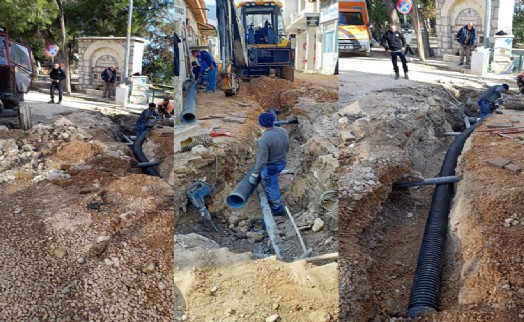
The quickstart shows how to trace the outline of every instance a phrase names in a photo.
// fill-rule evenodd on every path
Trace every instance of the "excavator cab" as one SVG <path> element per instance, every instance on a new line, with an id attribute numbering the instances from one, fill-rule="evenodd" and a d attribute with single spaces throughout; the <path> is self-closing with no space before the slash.
<path id="1" fill-rule="evenodd" d="M 282 4 L 277 1 L 252 1 L 248 2 L 242 2 L 237 5 L 237 15 L 240 19 L 243 26 L 247 26 L 247 31 L 244 36 L 244 42 L 247 48 L 248 67 L 242 70 L 242 78 L 247 79 L 258 76 L 268 76 L 274 73 L 278 77 L 293 80 L 294 62 L 294 48 L 292 48 L 290 40 L 285 38 L 284 33 L 284 27 L 282 13 Z"/>

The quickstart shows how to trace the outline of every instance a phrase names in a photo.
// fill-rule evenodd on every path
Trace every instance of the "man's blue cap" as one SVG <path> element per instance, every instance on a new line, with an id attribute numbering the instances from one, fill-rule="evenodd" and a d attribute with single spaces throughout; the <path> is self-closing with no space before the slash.
<path id="1" fill-rule="evenodd" d="M 273 127 L 275 119 L 274 115 L 270 113 L 265 112 L 265 113 L 260 114 L 259 118 L 259 122 L 260 126 L 268 128 Z"/>

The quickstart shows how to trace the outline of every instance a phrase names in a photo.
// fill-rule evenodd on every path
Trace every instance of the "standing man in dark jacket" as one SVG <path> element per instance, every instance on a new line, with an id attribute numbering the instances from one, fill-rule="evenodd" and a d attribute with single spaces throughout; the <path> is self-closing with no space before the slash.
<path id="1" fill-rule="evenodd" d="M 201 71 L 207 73 L 207 84 L 206 93 L 214 93 L 216 90 L 217 66 L 218 67 L 213 58 L 207 51 L 192 50 L 192 56 L 198 60 L 201 68 Z"/>
<path id="2" fill-rule="evenodd" d="M 63 91 L 62 88 L 62 83 L 64 79 L 65 81 L 66 75 L 64 71 L 60 66 L 58 63 L 55 63 L 53 68 L 50 74 L 51 81 L 50 94 L 51 99 L 48 103 L 55 103 L 54 100 L 54 95 L 55 89 L 58 89 L 59 96 L 59 100 L 56 104 L 61 104 Z"/>
<path id="3" fill-rule="evenodd" d="M 278 181 L 278 174 L 285 169 L 287 161 L 287 154 L 289 150 L 289 140 L 287 131 L 279 127 L 274 127 L 275 116 L 270 113 L 262 113 L 259 117 L 259 124 L 263 127 L 264 131 L 263 135 L 258 139 L 257 144 L 256 162 L 254 168 L 250 177 L 249 182 L 254 185 L 258 185 L 258 176 L 262 177 L 260 181 L 267 196 L 273 215 L 277 216 L 284 215 L 284 207 L 281 200 Z"/>
<path id="4" fill-rule="evenodd" d="M 462 27 L 457 34 L 457 40 L 461 46 L 460 51 L 460 61 L 459 65 L 464 65 L 464 56 L 466 59 L 466 65 L 470 65 L 471 61 L 471 52 L 476 44 L 476 31 L 471 22 L 469 22 L 466 26 Z"/>
<path id="5" fill-rule="evenodd" d="M 381 45 L 385 48 L 386 52 L 390 53 L 394 69 L 395 75 L 395 79 L 397 80 L 400 78 L 399 73 L 399 68 L 397 62 L 399 56 L 401 59 L 405 78 L 409 79 L 408 73 L 408 69 L 407 60 L 403 51 L 403 49 L 406 45 L 406 41 L 402 33 L 398 32 L 395 24 L 389 24 L 389 30 L 384 33 L 381 41 Z"/>
<path id="6" fill-rule="evenodd" d="M 102 72 L 101 77 L 104 82 L 103 93 L 103 98 L 106 98 L 106 92 L 108 100 L 114 93 L 114 86 L 116 82 L 117 74 L 114 64 L 111 67 L 107 68 Z"/>

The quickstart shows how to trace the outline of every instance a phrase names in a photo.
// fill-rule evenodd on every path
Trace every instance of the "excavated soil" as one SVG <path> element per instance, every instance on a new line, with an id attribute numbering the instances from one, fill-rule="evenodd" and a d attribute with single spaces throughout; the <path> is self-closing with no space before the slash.
<path id="1" fill-rule="evenodd" d="M 321 205 L 319 198 L 322 193 L 336 189 L 337 145 L 336 101 L 335 88 L 319 89 L 317 94 L 312 88 L 316 86 L 301 80 L 293 84 L 284 80 L 261 77 L 241 85 L 240 93 L 233 97 L 224 97 L 222 93 L 197 95 L 197 117 L 208 116 L 223 116 L 229 113 L 246 113 L 246 124 L 227 123 L 218 118 L 199 120 L 195 133 L 204 133 L 213 126 L 219 126 L 218 130 L 229 131 L 234 137 L 215 137 L 210 145 L 193 147 L 190 152 L 176 152 L 174 169 L 175 175 L 175 186 L 183 187 L 198 179 L 204 180 L 215 189 L 205 200 L 213 221 L 220 232 L 216 233 L 210 223 L 201 219 L 195 208 L 189 204 L 182 188 L 174 193 L 178 214 L 176 219 L 175 240 L 189 236 L 195 233 L 210 239 L 219 252 L 226 247 L 230 250 L 219 263 L 205 262 L 191 278 L 184 278 L 184 268 L 175 272 L 175 283 L 181 290 L 177 302 L 176 320 L 190 319 L 194 321 L 257 321 L 278 313 L 282 321 L 293 321 L 300 317 L 305 317 L 303 310 L 314 315 L 317 310 L 324 318 L 311 321 L 336 321 L 336 263 L 324 268 L 330 271 L 331 281 L 324 280 L 325 276 L 314 282 L 310 287 L 322 290 L 323 296 L 316 292 L 306 291 L 297 280 L 289 277 L 289 271 L 299 275 L 306 271 L 312 274 L 318 269 L 312 265 L 287 264 L 271 259 L 252 261 L 253 254 L 264 258 L 273 252 L 266 234 L 256 229 L 256 223 L 262 216 L 256 195 L 251 197 L 244 208 L 236 210 L 228 208 L 225 203 L 227 196 L 253 164 L 256 140 L 262 133 L 257 120 L 258 114 L 270 107 L 274 107 L 281 112 L 279 119 L 298 117 L 300 125 L 283 125 L 289 133 L 291 146 L 287 168 L 295 173 L 282 175 L 279 180 L 284 201 L 303 230 L 301 233 L 307 245 L 313 248 L 313 255 L 335 252 L 338 248 L 338 220 L 327 215 Z M 303 253 L 289 218 L 276 218 L 280 233 L 284 259 L 291 261 Z M 174 264 L 178 267 L 196 267 L 201 260 L 198 252 L 192 251 L 193 256 L 180 257 L 175 241 L 175 258 L 182 258 Z M 205 289 L 211 280 L 221 284 L 220 288 L 227 296 L 221 296 L 219 300 Z M 325 227 L 316 233 L 311 230 L 313 221 L 318 218 L 323 221 Z M 242 256 L 245 262 L 232 268 L 223 266 L 234 262 L 235 256 Z M 253 281 L 262 279 L 275 282 L 253 288 Z M 297 98 L 308 89 L 312 92 L 310 98 Z M 238 269 L 243 271 L 239 280 Z M 293 298 L 303 292 L 303 297 Z M 319 283 L 328 285 L 322 288 Z"/>
<path id="2" fill-rule="evenodd" d="M 53 124 L 38 124 L 28 131 L 0 131 L 0 163 L 2 170 L 0 196 L 0 206 L 3 210 L 0 216 L 1 259 L 4 264 L 0 269 L 0 321 L 173 321 L 173 315 L 173 209 L 173 188 L 164 180 L 132 172 L 131 164 L 135 162 L 128 146 L 121 142 L 117 127 L 101 113 L 80 112 L 61 117 Z"/>

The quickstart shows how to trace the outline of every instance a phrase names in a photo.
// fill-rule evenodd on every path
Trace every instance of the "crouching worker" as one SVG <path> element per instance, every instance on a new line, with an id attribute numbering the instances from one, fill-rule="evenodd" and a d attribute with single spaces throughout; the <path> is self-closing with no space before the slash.
<path id="1" fill-rule="evenodd" d="M 160 116 L 156 111 L 156 104 L 154 103 L 150 103 L 148 109 L 144 110 L 141 114 L 137 121 L 136 126 L 136 137 L 138 138 L 145 131 L 148 120 L 154 119 L 158 116 Z"/>
<path id="2" fill-rule="evenodd" d="M 491 112 L 491 108 L 492 104 L 494 104 L 497 99 L 502 101 L 502 93 L 509 90 L 509 84 L 503 84 L 501 85 L 496 85 L 489 88 L 480 98 L 478 102 L 479 109 L 480 115 L 480 119 L 483 119 L 488 116 Z"/>
<path id="3" fill-rule="evenodd" d="M 262 113 L 259 117 L 259 123 L 264 131 L 263 135 L 258 139 L 257 144 L 256 162 L 251 176 L 249 180 L 251 184 L 256 185 L 260 175 L 261 177 L 260 181 L 268 199 L 273 215 L 278 216 L 284 215 L 285 211 L 281 198 L 278 181 L 278 175 L 285 169 L 287 161 L 287 154 L 289 150 L 289 140 L 287 131 L 279 127 L 274 127 L 275 116 L 270 113 Z"/>
<path id="4" fill-rule="evenodd" d="M 523 94 L 524 94 L 524 71 L 517 76 L 517 83 L 519 90 L 520 93 Z"/>

